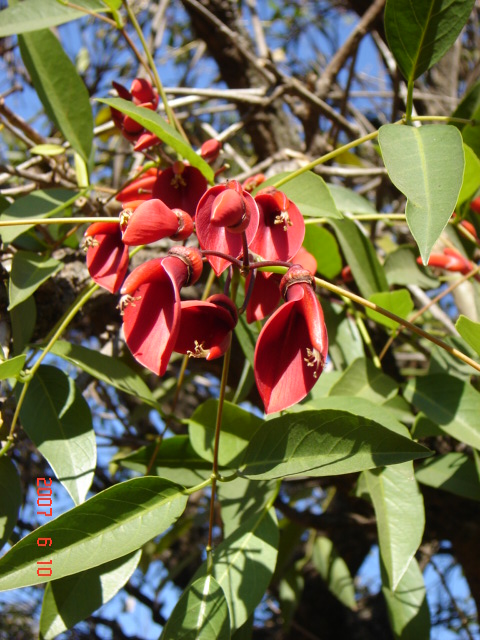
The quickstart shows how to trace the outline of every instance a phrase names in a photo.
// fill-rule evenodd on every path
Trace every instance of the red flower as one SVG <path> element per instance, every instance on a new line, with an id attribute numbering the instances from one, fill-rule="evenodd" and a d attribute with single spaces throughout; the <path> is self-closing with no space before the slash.
<path id="1" fill-rule="evenodd" d="M 123 242 L 119 225 L 114 223 L 100 222 L 89 226 L 85 233 L 86 263 L 90 275 L 95 282 L 112 293 L 118 291 L 126 275 L 129 260 L 128 249 Z"/>
<path id="2" fill-rule="evenodd" d="M 119 192 L 116 196 L 117 200 L 122 203 L 127 203 L 131 201 L 144 200 L 150 200 L 153 196 L 152 191 L 158 176 L 158 169 L 152 168 L 147 171 L 138 178 L 132 181 Z"/>
<path id="3" fill-rule="evenodd" d="M 282 410 L 302 400 L 313 387 L 322 371 L 326 360 L 328 348 L 328 338 L 322 309 L 314 291 L 314 281 L 310 273 L 298 265 L 294 265 L 282 279 L 281 286 L 282 294 L 286 301 L 268 320 L 260 333 L 255 350 L 254 367 L 256 383 L 267 414 Z"/>
<path id="4" fill-rule="evenodd" d="M 255 275 L 255 279 L 246 308 L 246 319 L 248 323 L 261 320 L 272 313 L 278 305 L 281 297 L 279 285 L 279 275 L 260 271 L 257 268 Z M 254 275 L 250 272 L 246 279 L 245 286 L 245 290 L 248 292 L 252 276 Z"/>
<path id="5" fill-rule="evenodd" d="M 230 345 L 232 332 L 238 320 L 236 308 L 232 300 L 223 294 L 216 294 L 203 301 L 187 301 L 181 303 L 180 327 L 174 351 L 185 354 L 195 358 L 205 358 L 209 360 L 222 357 Z"/>
<path id="6" fill-rule="evenodd" d="M 210 188 L 199 201 L 195 217 L 197 237 L 202 249 L 216 251 L 238 258 L 243 254 L 242 232 L 245 231 L 248 244 L 252 241 L 258 226 L 259 214 L 258 209 L 252 196 L 243 190 L 237 181 L 233 180 L 227 183 Z M 230 265 L 228 260 L 215 256 L 208 256 L 209 261 L 218 276 Z"/>
<path id="7" fill-rule="evenodd" d="M 222 143 L 215 139 L 209 139 L 203 143 L 200 149 L 200 156 L 207 162 L 211 164 L 217 159 L 219 155 L 222 148 Z"/>
<path id="8" fill-rule="evenodd" d="M 246 192 L 251 192 L 257 188 L 261 184 L 267 179 L 264 174 L 259 173 L 249 177 L 242 183 L 242 187 Z"/>
<path id="9" fill-rule="evenodd" d="M 299 264 L 306 269 L 313 275 L 317 272 L 317 262 L 315 258 L 308 250 L 301 246 L 298 252 L 292 257 L 291 262 L 294 264 Z"/>
<path id="10" fill-rule="evenodd" d="M 156 110 L 159 100 L 156 92 L 149 81 L 141 78 L 135 78 L 129 91 L 117 82 L 112 83 L 120 98 L 131 101 L 136 105 L 144 107 L 152 110 Z M 128 116 L 111 107 L 111 112 L 114 123 L 121 131 L 125 138 L 132 142 L 138 139 L 145 131 L 144 127 Z"/>
<path id="11" fill-rule="evenodd" d="M 173 209 L 178 208 L 187 212 L 190 216 L 194 217 L 197 204 L 207 188 L 207 182 L 204 176 L 197 168 L 187 165 L 180 161 L 176 161 L 173 166 L 162 171 L 158 177 L 153 188 L 153 197 L 161 199 L 167 206 Z"/>
<path id="12" fill-rule="evenodd" d="M 471 271 L 474 267 L 473 263 L 471 262 L 456 250 L 452 248 L 447 247 L 443 249 L 443 254 L 431 254 L 428 262 L 428 266 L 442 268 L 452 272 L 459 272 L 465 275 Z M 417 263 L 421 265 L 422 261 L 420 257 L 417 259 Z"/>
<path id="13" fill-rule="evenodd" d="M 299 250 L 303 242 L 305 234 L 305 223 L 302 215 L 294 203 L 289 200 L 284 193 L 272 187 L 267 187 L 254 196 L 260 212 L 260 219 L 258 229 L 253 241 L 249 246 L 252 251 L 266 260 L 274 260 L 289 261 Z"/>
<path id="14" fill-rule="evenodd" d="M 470 209 L 475 212 L 475 213 L 480 214 L 480 196 L 471 201 L 470 204 Z"/>
<path id="15" fill-rule="evenodd" d="M 177 236 L 181 232 L 181 237 L 185 238 L 193 232 L 193 221 L 188 214 L 179 210 L 173 210 L 168 207 L 159 199 L 150 199 L 140 204 L 133 212 L 129 213 L 125 210 L 121 215 L 121 224 L 123 235 L 123 241 L 126 245 L 137 246 L 143 244 L 148 244 L 167 237 Z"/>
<path id="16" fill-rule="evenodd" d="M 121 290 L 123 296 L 119 305 L 123 314 L 125 338 L 128 346 L 136 360 L 153 372 L 161 376 L 166 370 L 179 333 L 181 306 L 179 290 L 183 286 L 194 283 L 202 272 L 202 256 L 196 248 L 174 247 L 165 258 L 151 260 L 137 267 L 127 278 Z"/>

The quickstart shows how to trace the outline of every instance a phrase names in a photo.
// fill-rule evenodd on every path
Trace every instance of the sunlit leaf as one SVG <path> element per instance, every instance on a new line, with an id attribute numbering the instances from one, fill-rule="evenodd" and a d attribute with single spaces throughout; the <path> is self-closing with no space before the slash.
<path id="1" fill-rule="evenodd" d="M 144 477 L 126 481 L 104 490 L 85 502 L 35 530 L 11 548 L 0 560 L 0 590 L 8 590 L 55 580 L 104 564 L 138 549 L 146 542 L 164 531 L 175 522 L 185 509 L 187 498 L 180 487 L 160 478 Z M 52 578 L 37 576 L 38 561 L 52 559 Z M 39 546 L 36 541 L 40 538 L 51 538 L 52 545 Z"/>
<path id="2" fill-rule="evenodd" d="M 135 570 L 139 562 L 141 554 L 140 550 L 85 571 L 80 571 L 72 575 L 48 583 L 45 589 L 40 620 L 40 629 L 41 637 L 45 640 L 52 640 L 59 635 L 90 615 L 113 597 L 127 582 Z"/>
<path id="3" fill-rule="evenodd" d="M 399 289 L 394 291 L 376 293 L 370 296 L 370 301 L 397 315 L 405 320 L 414 308 L 414 304 L 407 289 Z M 392 329 L 396 329 L 400 326 L 397 322 L 379 313 L 367 308 L 366 310 L 367 316 L 376 322 Z"/>
<path id="4" fill-rule="evenodd" d="M 406 2 L 402 0 L 387 0 L 385 11 L 385 28 L 387 40 L 390 48 L 400 69 L 407 80 L 413 80 L 417 78 L 437 62 L 443 56 L 456 40 L 467 20 L 474 5 L 474 0 L 415 0 L 415 2 Z"/>
<path id="5" fill-rule="evenodd" d="M 83 502 L 92 482 L 96 461 L 96 441 L 93 429 L 90 408 L 73 380 L 57 368 L 49 365 L 41 365 L 29 385 L 21 408 L 20 415 L 23 427 L 42 455 L 46 458 L 59 480 L 65 487 L 76 504 Z"/>
<path id="6" fill-rule="evenodd" d="M 201 172 L 209 182 L 213 182 L 214 174 L 212 168 L 200 157 L 177 131 L 166 121 L 164 117 L 153 111 L 144 107 L 140 107 L 127 100 L 120 98 L 111 98 L 107 99 L 98 99 L 98 101 L 104 103 L 113 108 L 130 117 L 167 144 L 180 154 L 182 158 L 201 171 Z"/>
<path id="7" fill-rule="evenodd" d="M 224 401 L 222 416 L 222 426 L 218 457 L 219 465 L 226 467 L 233 467 L 239 464 L 243 453 L 247 446 L 250 439 L 262 422 L 260 418 L 231 403 Z M 200 405 L 188 421 L 190 442 L 197 454 L 206 460 L 213 462 L 213 456 L 215 428 L 218 406 L 218 400 L 210 399 Z"/>
<path id="8" fill-rule="evenodd" d="M 156 475 L 188 487 L 198 484 L 209 477 L 212 471 L 212 464 L 201 458 L 192 447 L 188 435 L 180 435 L 162 439 L 162 443 L 149 445 L 125 456 L 115 458 L 115 462 L 126 468 L 148 475 Z"/>
<path id="9" fill-rule="evenodd" d="M 218 583 L 210 574 L 198 579 L 186 588 L 170 616 L 161 636 L 161 640 L 176 640 L 180 638 L 184 640 L 230 640 L 230 632 L 229 613 L 226 599 L 222 589 Z"/>
<path id="10" fill-rule="evenodd" d="M 463 315 L 460 315 L 455 326 L 459 333 L 466 342 L 480 355 L 480 323 L 474 321 Z"/>
<path id="11" fill-rule="evenodd" d="M 232 481 L 217 483 L 217 493 L 220 505 L 224 536 L 227 537 L 230 535 L 247 520 L 257 513 L 264 509 L 267 504 L 272 498 L 277 490 L 277 481 L 265 481 L 251 480 L 239 477 Z"/>
<path id="12" fill-rule="evenodd" d="M 388 285 L 383 268 L 380 263 L 376 254 L 375 249 L 370 241 L 360 230 L 352 220 L 345 220 L 341 221 L 329 221 L 334 230 L 348 265 L 350 266 L 353 277 L 363 296 L 368 298 L 374 293 L 388 290 Z"/>
<path id="13" fill-rule="evenodd" d="M 77 72 L 74 65 L 63 49 L 60 43 L 53 33 L 46 28 L 19 36 L 19 42 L 22 58 L 29 73 L 34 86 L 47 114 L 58 127 L 72 147 L 76 151 L 87 161 L 90 154 L 93 137 L 93 117 L 87 89 Z"/>
<path id="14" fill-rule="evenodd" d="M 404 286 L 415 285 L 425 289 L 429 289 L 436 288 L 439 284 L 438 280 L 425 272 L 425 270 L 420 268 L 416 261 L 416 257 L 411 247 L 405 246 L 401 246 L 395 251 L 389 254 L 385 260 L 384 267 L 387 280 L 390 285 L 400 285 Z"/>
<path id="15" fill-rule="evenodd" d="M 62 212 L 74 202 L 78 196 L 78 193 L 62 189 L 50 189 L 45 191 L 38 190 L 31 194 L 19 198 L 1 213 L 0 218 L 0 222 L 13 221 L 17 221 L 20 223 L 22 218 L 40 218 L 49 217 Z M 8 243 L 12 242 L 22 234 L 34 226 L 33 224 L 25 225 L 19 224 L 14 226 L 0 227 L 0 234 L 3 242 Z"/>
<path id="16" fill-rule="evenodd" d="M 473 388 L 470 384 L 455 377 L 444 374 L 436 374 L 418 378 L 409 382 L 404 393 L 405 398 L 423 412 L 447 434 L 475 448 L 480 448 L 480 393 Z"/>
<path id="17" fill-rule="evenodd" d="M 388 615 L 392 631 L 396 640 L 430 640 L 430 614 L 426 596 L 426 591 L 422 573 L 415 558 L 413 557 L 396 590 L 392 591 L 388 586 L 383 586 L 382 591 L 386 602 Z"/>
<path id="18" fill-rule="evenodd" d="M 269 583 L 274 570 L 277 556 L 278 540 L 278 526 L 274 509 L 271 508 L 253 516 L 215 548 L 213 559 L 212 575 L 223 590 L 228 603 L 230 615 L 230 624 L 232 631 L 238 629 L 248 618 L 262 598 Z M 194 577 L 201 578 L 207 576 L 207 567 L 205 562 Z"/>
<path id="19" fill-rule="evenodd" d="M 320 536 L 315 539 L 313 550 L 312 560 L 315 567 L 325 582 L 329 590 L 347 607 L 353 610 L 357 609 L 354 583 L 348 567 L 343 559 L 337 553 L 331 540 L 324 536 Z"/>
<path id="20" fill-rule="evenodd" d="M 283 184 L 278 187 L 279 190 L 285 193 L 290 200 L 295 203 L 304 217 L 324 217 L 334 219 L 339 219 L 343 218 L 342 213 L 338 210 L 330 193 L 329 188 L 322 177 L 310 171 L 307 171 Z M 259 188 L 262 189 L 267 186 L 275 184 L 290 174 L 289 171 L 274 175 L 261 184 Z"/>
<path id="21" fill-rule="evenodd" d="M 11 6 L 2 10 L 0 22 L 0 37 L 13 35 L 55 26 L 77 19 L 86 15 L 82 10 L 72 8 L 56 0 L 24 0 L 15 6 Z M 100 0 L 76 0 L 75 5 L 95 12 L 104 11 L 105 7 Z"/>
<path id="22" fill-rule="evenodd" d="M 371 420 L 340 410 L 324 410 L 322 411 L 307 411 L 283 416 L 265 422 L 252 438 L 244 456 L 243 465 L 240 470 L 243 476 L 257 479 L 278 478 L 285 476 L 326 476 L 357 472 L 363 470 L 429 456 L 430 452 L 426 448 L 383 427 Z"/>
<path id="23" fill-rule="evenodd" d="M 27 251 L 18 251 L 14 256 L 12 262 L 12 266 L 9 283 L 9 294 L 10 304 L 8 308 L 10 310 L 27 299 L 47 280 L 60 270 L 63 266 L 62 262 L 51 257 L 43 256 Z"/>
<path id="24" fill-rule="evenodd" d="M 425 524 L 425 515 L 422 496 L 414 475 L 413 463 L 409 461 L 401 464 L 365 472 L 366 484 L 374 506 L 377 522 L 380 552 L 389 582 L 389 587 L 395 592 L 421 542 Z"/>
<path id="25" fill-rule="evenodd" d="M 26 359 L 26 355 L 21 355 L 11 358 L 0 363 L 0 381 L 11 377 L 15 377 L 22 371 Z"/>
<path id="26" fill-rule="evenodd" d="M 455 452 L 451 452 L 443 455 L 438 455 L 430 460 L 423 463 L 416 469 L 415 474 L 418 481 L 434 488 L 441 489 L 462 497 L 475 500 L 480 501 L 480 482 L 475 464 L 475 460 L 465 454 Z"/>
<path id="27" fill-rule="evenodd" d="M 448 222 L 454 210 L 462 184 L 465 160 L 461 135 L 455 127 L 448 125 L 425 126 L 419 127 L 391 125 L 383 125 L 379 131 L 379 142 L 384 162 L 390 178 L 395 186 L 407 197 L 406 217 L 409 228 L 418 245 L 423 262 L 427 264 L 431 250 Z"/>
<path id="28" fill-rule="evenodd" d="M 325 228 L 309 224 L 306 228 L 305 238 L 303 244 L 304 248 L 314 256 L 317 262 L 317 271 L 323 276 L 330 279 L 338 275 L 342 268 L 342 261 L 337 241 L 333 235 Z"/>
<path id="29" fill-rule="evenodd" d="M 66 341 L 57 340 L 50 351 L 53 355 L 57 355 L 79 367 L 94 377 L 124 392 L 137 397 L 151 406 L 158 406 L 151 391 L 139 375 L 125 363 L 118 359 L 80 345 L 73 344 Z"/>
<path id="30" fill-rule="evenodd" d="M 357 358 L 342 374 L 342 375 L 332 387 L 329 393 L 330 396 L 356 396 L 365 398 L 375 403 L 383 403 L 386 399 L 395 396 L 398 390 L 398 386 L 396 382 L 373 364 L 372 361 L 365 358 Z"/>
<path id="31" fill-rule="evenodd" d="M 36 154 L 46 156 L 55 156 L 60 154 L 65 153 L 65 149 L 62 145 L 54 144 L 39 144 L 34 146 L 29 149 L 31 154 Z"/>

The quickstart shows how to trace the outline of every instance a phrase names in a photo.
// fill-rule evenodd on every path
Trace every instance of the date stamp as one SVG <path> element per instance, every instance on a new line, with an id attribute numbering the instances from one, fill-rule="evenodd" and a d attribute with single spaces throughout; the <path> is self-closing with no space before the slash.
<path id="1" fill-rule="evenodd" d="M 53 513 L 52 504 L 52 478 L 37 478 L 37 515 L 43 515 L 47 517 L 51 517 Z M 37 575 L 40 577 L 52 577 L 52 559 L 48 560 L 37 561 Z M 37 546 L 41 547 L 52 546 L 52 538 L 40 537 L 37 540 Z"/>

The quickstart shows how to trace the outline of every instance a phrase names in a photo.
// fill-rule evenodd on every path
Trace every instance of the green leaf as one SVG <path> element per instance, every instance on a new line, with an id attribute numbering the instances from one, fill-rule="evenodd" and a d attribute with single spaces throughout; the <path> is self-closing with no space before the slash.
<path id="1" fill-rule="evenodd" d="M 381 588 L 385 599 L 391 628 L 396 640 L 430 640 L 430 617 L 429 608 L 426 597 L 426 591 L 422 574 L 417 562 L 413 558 L 394 592 L 386 586 Z"/>
<path id="2" fill-rule="evenodd" d="M 163 439 L 160 445 L 154 444 L 141 448 L 134 452 L 123 457 L 116 456 L 114 460 L 124 467 L 145 474 L 149 471 L 149 475 L 156 475 L 167 479 L 173 482 L 178 482 L 187 487 L 194 486 L 211 476 L 212 464 L 199 457 L 192 447 L 187 434 Z"/>
<path id="3" fill-rule="evenodd" d="M 252 413 L 246 411 L 235 405 L 225 401 L 223 406 L 221 436 L 219 445 L 218 460 L 220 466 L 227 467 L 236 467 L 240 462 L 250 439 L 263 421 Z M 213 449 L 216 419 L 219 400 L 209 399 L 197 408 L 192 416 L 188 421 L 190 442 L 196 453 L 204 459 L 213 462 Z"/>
<path id="4" fill-rule="evenodd" d="M 8 359 L 0 363 L 0 381 L 8 378 L 15 378 L 22 370 L 24 366 L 26 358 L 25 354 Z"/>
<path id="5" fill-rule="evenodd" d="M 45 589 L 40 619 L 40 633 L 43 640 L 52 640 L 65 631 L 86 618 L 114 597 L 119 590 L 126 584 L 138 565 L 141 555 L 141 550 L 85 571 L 81 571 L 72 575 L 48 583 Z"/>
<path id="6" fill-rule="evenodd" d="M 58 479 L 65 487 L 76 504 L 83 502 L 92 482 L 96 463 L 96 443 L 90 408 L 73 380 L 57 368 L 49 365 L 41 365 L 29 384 L 20 413 L 22 425 L 29 437 L 49 463 Z"/>
<path id="7" fill-rule="evenodd" d="M 409 228 L 418 245 L 423 262 L 426 266 L 431 251 L 449 220 L 455 207 L 462 184 L 465 160 L 461 135 L 455 127 L 448 125 L 438 125 L 417 127 L 393 125 L 383 125 L 379 131 L 379 142 L 384 162 L 390 178 L 395 186 L 407 197 L 406 217 Z"/>
<path id="8" fill-rule="evenodd" d="M 259 479 L 280 478 L 286 476 L 330 476 L 356 472 L 380 466 L 392 464 L 429 456 L 431 452 L 424 447 L 385 428 L 373 421 L 341 410 L 326 410 L 322 411 L 307 411 L 283 416 L 265 422 L 252 438 L 244 456 L 243 466 L 240 470 L 242 476 Z"/>
<path id="9" fill-rule="evenodd" d="M 421 542 L 425 524 L 425 515 L 423 503 L 423 498 L 416 481 L 412 461 L 401 464 L 365 472 L 366 484 L 374 506 L 377 522 L 380 553 L 388 578 L 388 586 L 395 592 Z"/>
<path id="10" fill-rule="evenodd" d="M 244 354 L 253 369 L 254 365 L 254 355 L 256 343 L 259 333 L 258 328 L 253 324 L 247 324 L 245 317 L 245 313 L 239 316 L 238 322 L 235 328 L 235 333 Z"/>
<path id="11" fill-rule="evenodd" d="M 130 117 L 171 147 L 193 166 L 199 169 L 208 181 L 212 184 L 214 177 L 214 173 L 212 168 L 198 155 L 195 152 L 189 144 L 162 116 L 155 112 L 144 107 L 140 107 L 127 100 L 120 98 L 110 98 L 108 99 L 96 99 L 100 102 L 106 104 L 111 107 Z"/>
<path id="12" fill-rule="evenodd" d="M 223 590 L 228 603 L 231 631 L 236 630 L 246 621 L 262 598 L 268 586 L 276 564 L 278 543 L 278 526 L 274 509 L 270 508 L 252 517 L 221 543 L 215 550 L 211 574 Z M 206 561 L 196 574 L 195 579 L 207 576 L 207 566 Z"/>
<path id="13" fill-rule="evenodd" d="M 441 489 L 462 497 L 474 500 L 480 501 L 480 483 L 474 459 L 464 454 L 456 452 L 452 452 L 442 455 L 437 455 L 429 461 L 424 462 L 416 469 L 415 473 L 417 480 L 423 484 L 439 489 Z"/>
<path id="14" fill-rule="evenodd" d="M 283 622 L 283 628 L 285 631 L 289 629 L 294 615 L 301 599 L 305 584 L 305 580 L 300 570 L 293 566 L 284 574 L 278 586 L 278 594 Z"/>
<path id="15" fill-rule="evenodd" d="M 10 310 L 27 299 L 46 281 L 56 273 L 63 268 L 63 262 L 58 260 L 26 251 L 19 251 L 13 256 L 9 285 L 9 297 L 10 303 L 8 309 Z"/>
<path id="16" fill-rule="evenodd" d="M 417 440 L 423 438 L 435 436 L 435 437 L 444 435 L 441 429 L 424 414 L 420 411 L 416 416 L 411 432 L 412 438 Z"/>
<path id="17" fill-rule="evenodd" d="M 39 218 L 50 217 L 62 212 L 73 203 L 78 197 L 78 193 L 62 189 L 51 189 L 46 191 L 40 190 L 16 200 L 13 204 L 3 211 L 0 217 L 0 222 L 13 221 L 21 222 L 21 218 Z M 26 231 L 35 226 L 31 224 L 25 225 L 19 225 L 4 227 L 0 227 L 0 233 L 3 243 L 7 244 L 12 242 Z"/>
<path id="18" fill-rule="evenodd" d="M 353 610 L 357 609 L 354 583 L 348 567 L 345 562 L 337 553 L 332 542 L 328 537 L 320 536 L 315 539 L 312 560 L 315 567 L 325 582 L 328 588 L 335 597 L 347 607 Z"/>
<path id="19" fill-rule="evenodd" d="M 34 298 L 30 297 L 10 311 L 10 315 L 12 330 L 14 353 L 21 353 L 31 339 L 36 323 L 36 306 Z"/>
<path id="20" fill-rule="evenodd" d="M 310 217 L 314 218 L 323 217 L 331 219 L 342 219 L 343 215 L 337 208 L 327 185 L 322 177 L 310 171 L 308 171 L 282 184 L 279 188 L 298 208 L 304 217 Z M 260 185 L 259 189 L 275 184 L 280 180 L 290 175 L 290 172 L 285 172 L 275 175 L 269 178 Z"/>
<path id="21" fill-rule="evenodd" d="M 347 263 L 351 267 L 352 274 L 359 289 L 363 296 L 368 298 L 374 293 L 388 290 L 388 285 L 383 268 L 380 264 L 374 247 L 370 241 L 360 230 L 352 220 L 344 220 L 342 221 L 331 221 L 330 223 L 334 230 Z"/>
<path id="22" fill-rule="evenodd" d="M 429 275 L 417 265 L 415 254 L 411 247 L 401 246 L 395 251 L 389 254 L 385 260 L 384 267 L 387 280 L 389 285 L 399 285 L 403 286 L 416 285 L 425 289 L 431 289 L 439 286 L 439 281 Z"/>
<path id="23" fill-rule="evenodd" d="M 460 441 L 475 448 L 480 448 L 480 393 L 473 388 L 470 384 L 455 377 L 443 374 L 437 374 L 418 378 L 409 382 L 404 393 L 405 398 L 423 412 L 446 433 Z"/>
<path id="24" fill-rule="evenodd" d="M 387 0 L 385 11 L 385 30 L 388 44 L 402 73 L 408 81 L 413 81 L 430 68 L 446 53 L 458 37 L 474 6 L 474 0 L 415 0 L 415 2 L 406 2 L 402 0 Z"/>
<path id="25" fill-rule="evenodd" d="M 0 37 L 4 37 L 27 32 L 33 31 L 59 25 L 85 16 L 86 14 L 82 11 L 68 7 L 57 0 L 24 0 L 18 4 L 2 10 L 0 22 Z M 106 10 L 99 0 L 76 0 L 75 4 L 91 11 L 98 12 Z"/>
<path id="26" fill-rule="evenodd" d="M 224 592 L 218 582 L 210 575 L 198 579 L 187 587 L 169 617 L 161 636 L 161 640 L 212 640 L 230 640 L 230 628 L 228 607 Z"/>
<path id="27" fill-rule="evenodd" d="M 122 5 L 122 0 L 103 0 L 104 4 L 108 6 L 111 10 L 118 10 Z"/>
<path id="28" fill-rule="evenodd" d="M 5 545 L 13 531 L 17 521 L 18 513 L 22 503 L 22 491 L 19 474 L 14 464 L 7 455 L 3 455 L 0 459 L 0 549 Z"/>
<path id="29" fill-rule="evenodd" d="M 278 488 L 276 481 L 256 481 L 238 477 L 234 481 L 224 482 L 217 483 L 217 490 L 218 498 L 220 503 L 223 526 L 223 531 L 225 538 L 230 535 L 247 520 L 264 509 L 268 502 L 272 499 Z"/>
<path id="30" fill-rule="evenodd" d="M 135 396 L 144 402 L 154 407 L 159 406 L 151 391 L 139 375 L 125 363 L 116 358 L 82 346 L 59 340 L 54 345 L 50 351 L 53 355 L 57 355 L 74 364 L 94 377 L 112 386 L 121 391 Z"/>
<path id="31" fill-rule="evenodd" d="M 402 436 L 410 438 L 410 432 L 404 425 L 395 418 L 393 412 L 385 404 L 379 405 L 363 397 L 347 397 L 343 395 L 331 395 L 327 397 L 313 398 L 309 401 L 301 405 L 296 405 L 287 411 L 296 413 L 300 411 L 309 410 L 316 410 L 318 411 L 327 409 L 342 410 L 374 421 L 378 424 Z"/>
<path id="32" fill-rule="evenodd" d="M 406 319 L 414 308 L 414 304 L 407 289 L 400 289 L 393 291 L 376 293 L 370 296 L 370 301 L 399 316 Z M 376 322 L 392 329 L 397 329 L 400 324 L 379 313 L 367 308 L 366 311 L 367 316 Z"/>
<path id="33" fill-rule="evenodd" d="M 463 203 L 471 200 L 471 199 L 476 193 L 480 186 L 480 160 L 472 148 L 466 144 L 464 144 L 465 164 L 464 178 L 458 198 L 456 208 L 458 208 Z"/>
<path id="34" fill-rule="evenodd" d="M 66 149 L 62 145 L 54 144 L 39 144 L 35 145 L 29 149 L 30 153 L 34 155 L 53 156 L 59 155 L 65 153 Z"/>
<path id="35" fill-rule="evenodd" d="M 60 43 L 53 33 L 46 28 L 19 36 L 19 42 L 22 58 L 29 73 L 33 84 L 48 116 L 58 127 L 74 150 L 87 161 L 91 151 L 93 136 L 93 117 L 87 89 L 78 74 L 74 65 L 64 51 Z"/>
<path id="36" fill-rule="evenodd" d="M 332 387 L 329 394 L 331 396 L 353 396 L 362 397 L 374 403 L 381 404 L 388 398 L 393 397 L 398 391 L 398 385 L 395 380 L 386 375 L 373 364 L 372 361 L 365 358 L 359 358 L 352 363 L 343 373 L 339 379 Z"/>
<path id="37" fill-rule="evenodd" d="M 368 200 L 354 191 L 340 185 L 329 184 L 328 187 L 338 210 L 344 213 L 359 214 L 375 214 L 377 213 L 376 209 L 372 206 Z"/>
<path id="38" fill-rule="evenodd" d="M 329 342 L 329 357 L 332 361 L 338 373 L 354 362 L 355 360 L 364 356 L 364 344 L 355 320 L 346 311 L 345 307 L 334 303 L 330 303 L 328 299 L 323 299 L 322 304 L 325 321 L 327 327 Z M 315 395 L 319 382 L 312 389 L 311 394 Z"/>
<path id="39" fill-rule="evenodd" d="M 480 323 L 474 321 L 463 315 L 460 315 L 455 326 L 457 330 L 464 340 L 480 355 Z"/>
<path id="40" fill-rule="evenodd" d="M 308 224 L 306 228 L 305 238 L 303 244 L 304 248 L 308 250 L 315 258 L 317 262 L 317 269 L 320 274 L 329 279 L 336 277 L 340 272 L 342 268 L 342 260 L 336 239 L 327 229 L 314 225 Z"/>
<path id="41" fill-rule="evenodd" d="M 0 560 L 0 590 L 8 590 L 56 580 L 106 563 L 138 549 L 146 542 L 164 531 L 178 519 L 185 509 L 187 498 L 183 493 L 183 488 L 160 478 L 145 477 L 132 479 L 104 490 L 85 502 L 35 530 L 11 548 Z M 37 577 L 37 561 L 52 559 L 52 578 Z M 38 538 L 51 538 L 52 546 L 37 546 Z"/>

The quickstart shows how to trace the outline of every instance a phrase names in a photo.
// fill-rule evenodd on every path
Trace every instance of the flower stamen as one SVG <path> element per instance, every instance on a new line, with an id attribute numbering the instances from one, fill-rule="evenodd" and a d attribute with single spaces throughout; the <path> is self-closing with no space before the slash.
<path id="1" fill-rule="evenodd" d="M 275 216 L 274 221 L 274 225 L 278 225 L 282 223 L 284 231 L 288 231 L 288 226 L 293 226 L 293 224 L 286 210 L 282 210 L 284 211 L 280 211 L 280 213 Z"/>
<path id="2" fill-rule="evenodd" d="M 129 294 L 128 294 L 121 296 L 119 303 L 116 307 L 120 310 L 120 314 L 123 315 L 125 310 L 128 305 L 136 306 L 134 302 L 141 300 L 141 296 L 139 296 L 135 297 Z"/>
<path id="3" fill-rule="evenodd" d="M 187 350 L 186 354 L 188 357 L 197 358 L 206 358 L 209 354 L 209 350 L 205 350 L 204 347 L 204 343 L 199 343 L 196 339 L 194 342 L 195 347 L 194 350 L 195 351 Z"/>
<path id="4" fill-rule="evenodd" d="M 323 368 L 322 363 L 323 358 L 319 351 L 313 347 L 312 349 L 306 348 L 307 357 L 303 358 L 308 367 L 315 367 L 315 371 L 313 371 L 313 377 L 317 379 L 317 372 L 319 368 Z"/>

